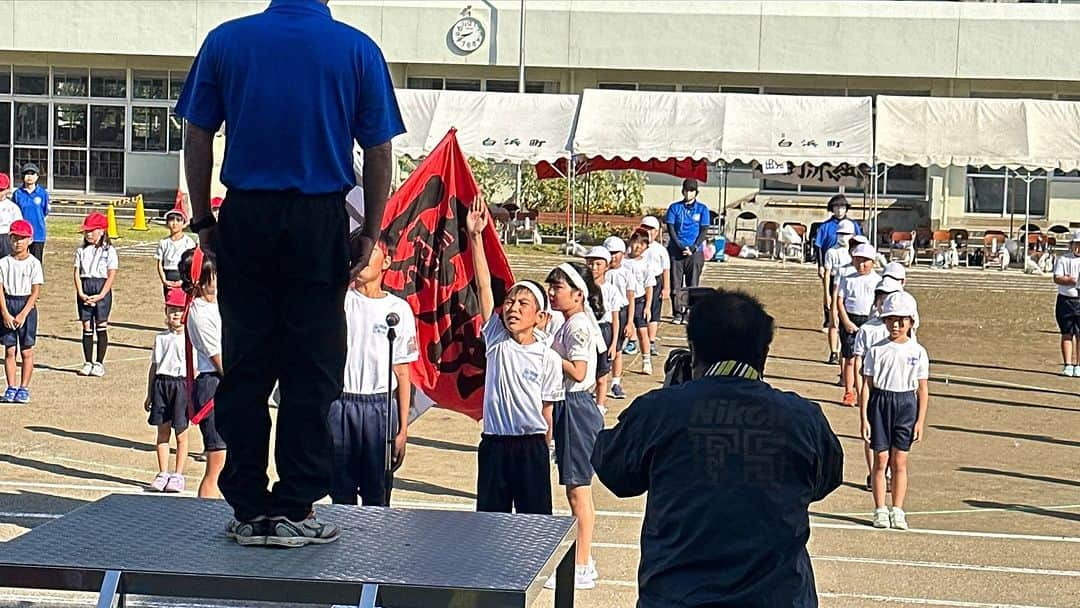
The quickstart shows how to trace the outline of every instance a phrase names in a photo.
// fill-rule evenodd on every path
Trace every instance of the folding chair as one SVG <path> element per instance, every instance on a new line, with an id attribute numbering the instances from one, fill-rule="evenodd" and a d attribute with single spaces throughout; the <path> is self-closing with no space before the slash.
<path id="1" fill-rule="evenodd" d="M 955 244 L 960 264 L 964 266 L 968 266 L 969 246 L 970 232 L 965 229 L 949 229 L 950 240 Z"/>
<path id="2" fill-rule="evenodd" d="M 779 258 L 779 234 L 780 228 L 778 222 L 768 221 L 759 223 L 755 245 L 762 257 L 766 257 Z"/>
<path id="3" fill-rule="evenodd" d="M 780 258 L 781 262 L 785 262 L 789 258 L 794 258 L 800 263 L 806 262 L 807 240 L 806 235 L 807 231 L 807 227 L 800 223 L 789 222 L 784 224 L 781 230 L 781 247 Z"/>
<path id="4" fill-rule="evenodd" d="M 1007 238 L 1004 232 L 998 231 L 986 231 L 983 238 L 983 267 L 984 271 L 989 265 L 1002 265 L 1002 258 L 1009 255 L 1005 249 L 1005 245 Z"/>
<path id="5" fill-rule="evenodd" d="M 757 223 L 757 215 L 749 211 L 745 211 L 736 216 L 734 229 L 732 235 L 732 242 L 742 244 L 739 240 L 739 232 L 748 233 L 756 240 L 757 232 L 758 228 Z"/>
<path id="6" fill-rule="evenodd" d="M 948 268 L 949 264 L 948 259 L 952 249 L 952 242 L 949 230 L 937 230 L 932 232 L 930 243 L 930 247 L 931 265 L 936 265 L 940 259 L 944 261 L 944 266 Z"/>
<path id="7" fill-rule="evenodd" d="M 914 231 L 909 232 L 903 231 L 893 231 L 890 238 L 889 261 L 897 261 L 909 267 L 914 261 L 914 241 L 916 234 Z"/>

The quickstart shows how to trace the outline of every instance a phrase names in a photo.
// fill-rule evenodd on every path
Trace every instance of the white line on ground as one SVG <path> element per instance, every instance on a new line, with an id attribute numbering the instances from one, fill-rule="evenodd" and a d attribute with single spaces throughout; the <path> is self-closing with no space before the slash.
<path id="1" fill-rule="evenodd" d="M 35 513 L 19 512 L 8 512 L 0 512 L 0 517 L 15 519 L 57 519 L 63 516 L 63 514 Z"/>
<path id="2" fill-rule="evenodd" d="M 1080 537 L 1052 536 L 1004 533 L 982 532 L 936 529 L 912 529 L 904 531 L 898 530 L 878 530 L 867 525 L 839 524 L 812 522 L 810 528 L 868 531 L 886 534 L 915 535 L 931 535 L 964 537 L 1009 540 L 1025 540 L 1051 542 L 1080 543 Z"/>
<path id="3" fill-rule="evenodd" d="M 70 370 L 78 370 L 85 364 L 82 362 L 76 364 L 57 366 L 52 366 L 52 368 L 46 368 L 35 366 L 34 373 L 41 373 L 56 372 Z M 149 356 L 142 356 L 140 357 L 130 357 L 117 359 L 111 357 L 108 361 L 109 364 L 137 361 L 149 361 Z"/>
<path id="4" fill-rule="evenodd" d="M 940 515 L 1007 512 L 1025 513 L 1029 508 L 1025 507 L 1024 509 L 997 507 L 989 507 L 985 508 L 973 507 L 971 508 L 948 510 L 926 511 L 909 511 L 905 514 L 914 515 Z M 1031 507 L 1033 509 L 1056 510 L 1070 510 L 1080 508 L 1080 504 L 1071 504 L 1065 505 L 1041 506 Z M 828 513 L 822 515 L 845 516 L 850 516 L 854 517 L 863 516 L 870 516 L 869 512 L 864 512 L 838 513 Z"/>
<path id="5" fill-rule="evenodd" d="M 1042 606 L 996 603 L 971 602 L 965 601 L 924 598 L 899 597 L 867 594 L 820 592 L 817 594 L 821 598 L 852 599 L 867 600 L 875 602 L 909 604 L 933 606 L 943 606 L 957 608 L 1050 608 Z"/>

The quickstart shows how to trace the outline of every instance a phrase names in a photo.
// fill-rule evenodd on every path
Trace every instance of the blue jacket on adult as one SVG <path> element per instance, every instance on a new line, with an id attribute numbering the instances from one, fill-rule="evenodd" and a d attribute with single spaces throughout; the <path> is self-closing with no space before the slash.
<path id="1" fill-rule="evenodd" d="M 669 237 L 668 248 L 674 252 L 679 253 L 686 248 L 697 249 L 704 240 L 710 221 L 710 213 L 708 207 L 696 199 L 688 203 L 684 200 L 675 201 L 669 205 L 665 217 L 665 223 L 668 227 Z"/>
<path id="2" fill-rule="evenodd" d="M 843 219 L 851 219 L 846 217 L 839 219 L 835 215 L 819 225 L 815 239 L 815 248 L 817 261 L 819 266 L 823 265 L 824 259 L 824 253 L 835 246 L 838 241 L 837 229 L 839 222 Z M 858 221 L 851 220 L 855 227 L 855 234 L 859 235 L 864 234 Z"/>
<path id="3" fill-rule="evenodd" d="M 33 229 L 33 242 L 45 242 L 47 237 L 45 219 L 49 212 L 49 195 L 46 189 L 36 183 L 34 188 L 28 191 L 23 187 L 16 188 L 12 195 L 13 200 L 19 207 L 24 220 L 30 223 Z"/>

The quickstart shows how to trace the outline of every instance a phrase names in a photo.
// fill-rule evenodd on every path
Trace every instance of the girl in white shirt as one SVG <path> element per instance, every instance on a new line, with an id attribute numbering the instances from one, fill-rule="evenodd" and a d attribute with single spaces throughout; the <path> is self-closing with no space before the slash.
<path id="1" fill-rule="evenodd" d="M 87 215 L 81 227 L 85 240 L 76 251 L 74 258 L 74 281 L 77 298 L 77 313 L 82 326 L 82 341 L 84 364 L 78 375 L 100 377 L 105 374 L 104 360 L 108 345 L 108 323 L 112 305 L 112 289 L 118 269 L 118 255 L 116 249 L 112 247 L 107 232 L 107 217 L 99 212 L 94 212 Z M 96 360 L 94 350 L 95 333 L 97 337 Z"/>

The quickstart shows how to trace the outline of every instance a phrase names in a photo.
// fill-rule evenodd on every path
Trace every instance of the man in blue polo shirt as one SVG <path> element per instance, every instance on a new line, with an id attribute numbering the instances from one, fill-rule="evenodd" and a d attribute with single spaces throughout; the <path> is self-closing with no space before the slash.
<path id="1" fill-rule="evenodd" d="M 835 364 L 838 360 L 836 353 L 832 349 L 835 341 L 830 334 L 831 318 L 829 312 L 831 306 L 832 296 L 831 286 L 825 276 L 824 260 L 826 252 L 836 246 L 838 239 L 838 227 L 841 221 L 845 220 L 850 206 L 845 196 L 839 194 L 831 197 L 826 205 L 832 216 L 818 226 L 814 242 L 814 248 L 817 264 L 818 276 L 822 283 L 824 317 L 822 326 L 829 344 L 830 352 L 829 364 Z M 856 235 L 861 235 L 862 231 L 858 222 L 852 221 Z"/>
<path id="2" fill-rule="evenodd" d="M 685 179 L 682 188 L 683 199 L 672 203 L 667 210 L 665 221 L 669 235 L 668 248 L 671 261 L 671 291 L 673 322 L 680 325 L 686 322 L 689 288 L 698 287 L 704 264 L 704 254 L 701 247 L 706 237 L 711 215 L 707 207 L 696 199 L 698 191 L 698 182 L 694 179 Z"/>
<path id="3" fill-rule="evenodd" d="M 329 492 L 332 450 L 326 422 L 329 406 L 342 392 L 346 349 L 344 298 L 351 268 L 365 264 L 378 235 L 389 190 L 392 160 L 390 139 L 404 131 L 389 72 L 379 47 L 364 33 L 333 19 L 324 0 L 273 0 L 264 12 L 224 23 L 209 33 L 190 71 L 176 110 L 186 121 L 185 165 L 193 210 L 192 229 L 199 233 L 201 246 L 217 255 L 224 374 L 215 394 L 217 427 L 229 447 L 219 487 L 236 514 L 226 533 L 240 544 L 292 547 L 332 542 L 340 536 L 336 525 L 318 521 L 311 505 Z M 221 181 L 229 190 L 216 223 L 209 204 L 213 135 L 224 122 L 228 127 Z M 352 157 L 354 140 L 364 149 L 363 183 L 366 224 L 350 236 L 345 198 L 355 183 Z M 267 472 L 271 424 L 267 403 L 276 380 L 280 385 L 275 456 L 279 481 L 269 490 Z"/>
<path id="4" fill-rule="evenodd" d="M 23 218 L 32 225 L 34 237 L 29 250 L 32 255 L 41 262 L 43 258 L 43 252 L 46 240 L 46 218 L 49 214 L 49 195 L 46 189 L 38 184 L 39 168 L 33 163 L 25 163 L 22 168 L 23 185 L 14 191 L 12 196 L 13 200 L 19 207 Z"/>

